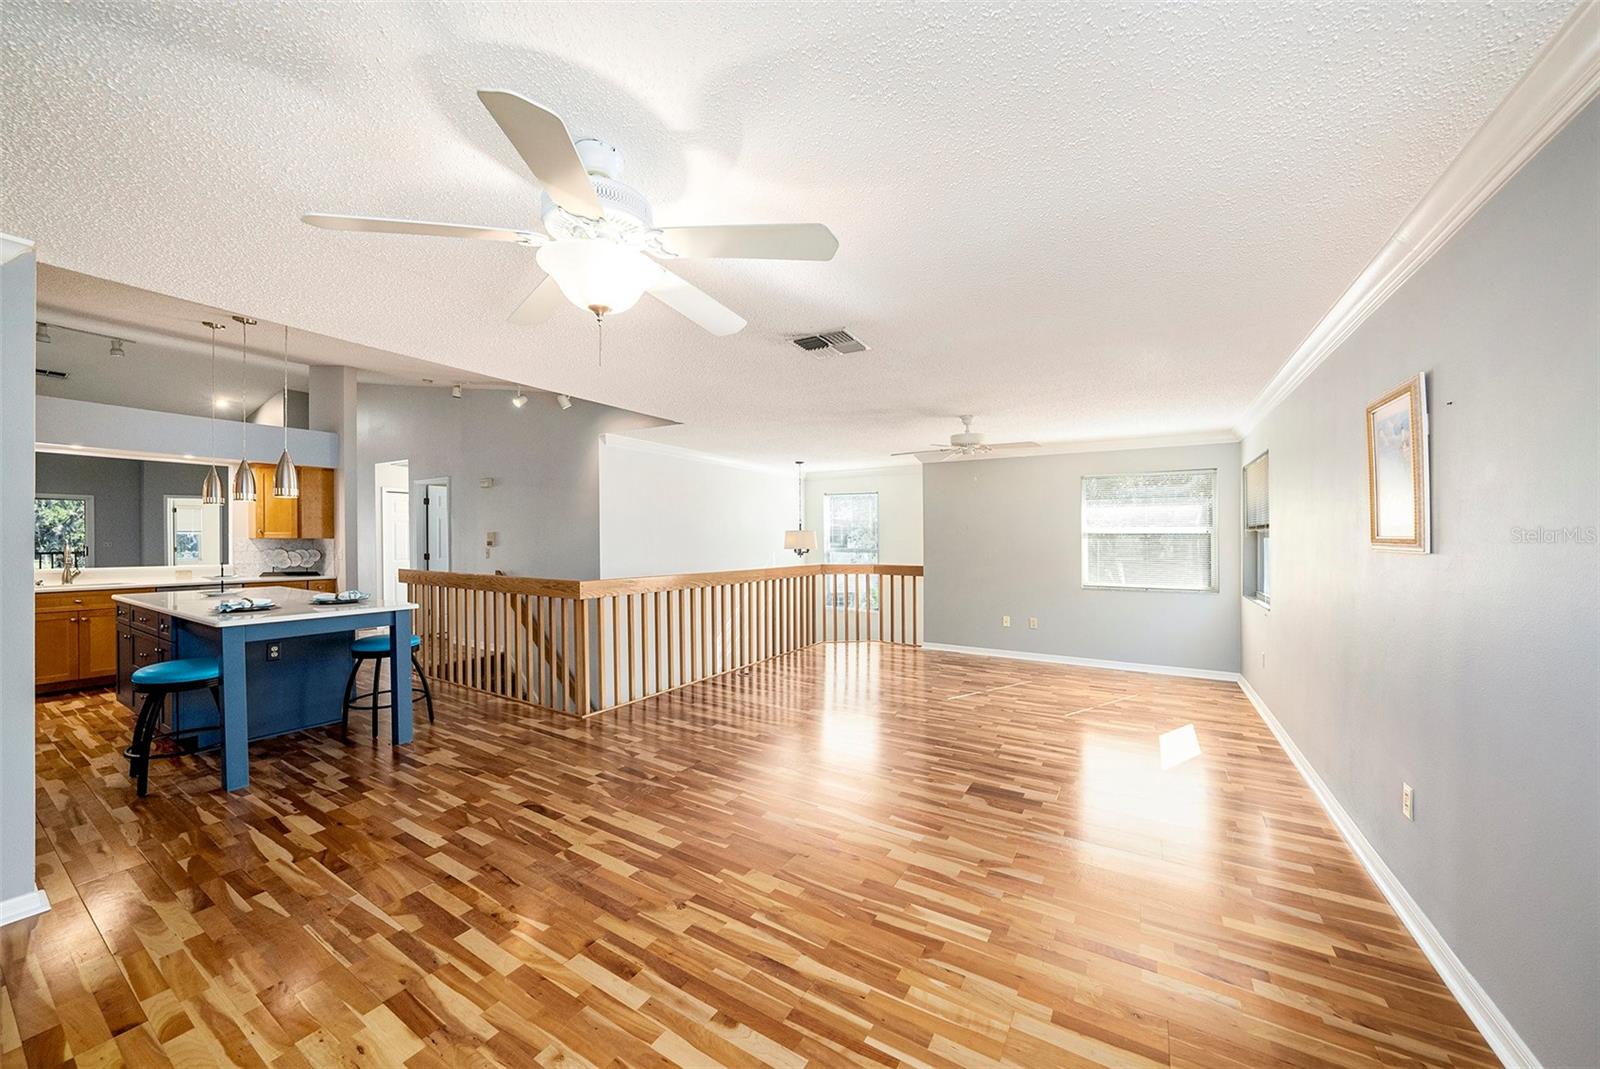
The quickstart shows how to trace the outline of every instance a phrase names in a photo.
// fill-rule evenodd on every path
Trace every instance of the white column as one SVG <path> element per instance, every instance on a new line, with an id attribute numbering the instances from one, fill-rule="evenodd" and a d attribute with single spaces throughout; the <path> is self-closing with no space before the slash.
<path id="1" fill-rule="evenodd" d="M 309 429 L 336 433 L 339 438 L 339 460 L 336 479 L 336 495 L 338 503 L 336 518 L 338 572 L 341 589 L 356 586 L 359 576 L 357 433 L 356 394 L 357 390 L 356 369 L 342 366 L 311 366 L 309 380 Z"/>
<path id="2" fill-rule="evenodd" d="M 0 234 L 0 925 L 46 910 L 49 902 L 35 884 L 35 796 L 33 522 L 35 421 L 34 417 L 36 261 L 32 242 Z"/>

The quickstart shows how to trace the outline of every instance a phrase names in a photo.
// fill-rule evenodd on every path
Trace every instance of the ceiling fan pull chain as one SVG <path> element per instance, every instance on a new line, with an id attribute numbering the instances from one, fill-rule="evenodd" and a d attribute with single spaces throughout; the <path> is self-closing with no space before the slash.
<path id="1" fill-rule="evenodd" d="M 603 368 L 603 335 L 604 321 L 603 316 L 597 314 L 596 318 L 597 324 L 597 368 Z"/>

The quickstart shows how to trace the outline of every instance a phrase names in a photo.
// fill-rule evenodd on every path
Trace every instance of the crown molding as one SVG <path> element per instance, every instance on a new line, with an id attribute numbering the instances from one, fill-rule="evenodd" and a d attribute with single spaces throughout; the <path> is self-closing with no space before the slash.
<path id="1" fill-rule="evenodd" d="M 1242 437 L 1250 432 L 1428 260 L 1600 91 L 1600 0 L 1583 0 L 1508 94 L 1375 257 L 1282 366 L 1240 419 L 1236 432 Z"/>

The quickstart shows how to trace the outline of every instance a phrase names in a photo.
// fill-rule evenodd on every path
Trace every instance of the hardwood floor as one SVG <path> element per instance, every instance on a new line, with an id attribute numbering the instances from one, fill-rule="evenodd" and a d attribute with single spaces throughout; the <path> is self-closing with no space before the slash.
<path id="1" fill-rule="evenodd" d="M 313 732 L 253 747 L 251 789 L 226 797 L 207 756 L 157 763 L 148 799 L 136 799 L 121 758 L 130 718 L 107 694 L 68 696 L 39 705 L 39 868 L 53 910 L 0 932 L 0 1060 L 5 1065 L 485 1066 L 580 1065 L 1234 1066 L 1483 1065 L 1496 1062 L 1235 685 L 872 646 L 818 647 L 584 723 L 440 688 L 439 720 L 405 750 Z"/>

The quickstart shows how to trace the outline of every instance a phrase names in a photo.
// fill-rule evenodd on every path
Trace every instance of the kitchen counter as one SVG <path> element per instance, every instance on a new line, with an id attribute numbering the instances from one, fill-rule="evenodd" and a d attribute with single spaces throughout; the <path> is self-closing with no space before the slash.
<path id="1" fill-rule="evenodd" d="M 53 577 L 41 585 L 36 584 L 35 593 L 63 593 L 77 591 L 172 589 L 215 588 L 219 582 L 215 577 L 209 578 L 176 579 L 155 577 L 98 579 L 93 577 L 81 577 L 70 584 L 62 584 L 56 573 L 51 573 Z M 286 582 L 336 581 L 338 577 L 334 574 L 319 573 L 314 575 L 228 575 L 224 584 L 230 588 L 246 584 Z"/>
<path id="2" fill-rule="evenodd" d="M 129 630 L 171 640 L 155 660 L 216 657 L 220 668 L 220 729 L 201 728 L 200 744 L 222 743 L 221 782 L 225 791 L 247 787 L 249 741 L 340 723 L 343 716 L 343 699 L 355 674 L 350 642 L 357 630 L 388 627 L 387 688 L 391 745 L 403 745 L 412 742 L 411 615 L 416 606 L 408 602 L 387 603 L 373 599 L 357 603 L 315 605 L 309 590 L 279 586 L 252 589 L 249 596 L 271 597 L 276 607 L 260 612 L 218 614 L 218 598 L 198 589 L 114 594 L 118 612 L 129 619 Z M 202 689 L 174 696 L 177 717 L 182 725 L 216 724 L 211 695 Z M 136 663 L 119 658 L 119 679 L 136 669 Z M 374 663 L 373 689 L 379 689 L 378 669 Z"/>
<path id="3" fill-rule="evenodd" d="M 387 603 L 373 599 L 361 602 L 326 605 L 313 604 L 311 592 L 291 587 L 269 586 L 253 590 L 251 596 L 270 598 L 276 607 L 267 611 L 225 614 L 216 612 L 219 599 L 201 590 L 187 590 L 115 595 L 114 601 L 210 627 L 227 628 L 345 616 L 354 616 L 407 611 L 417 608 L 416 604 L 407 602 Z"/>

